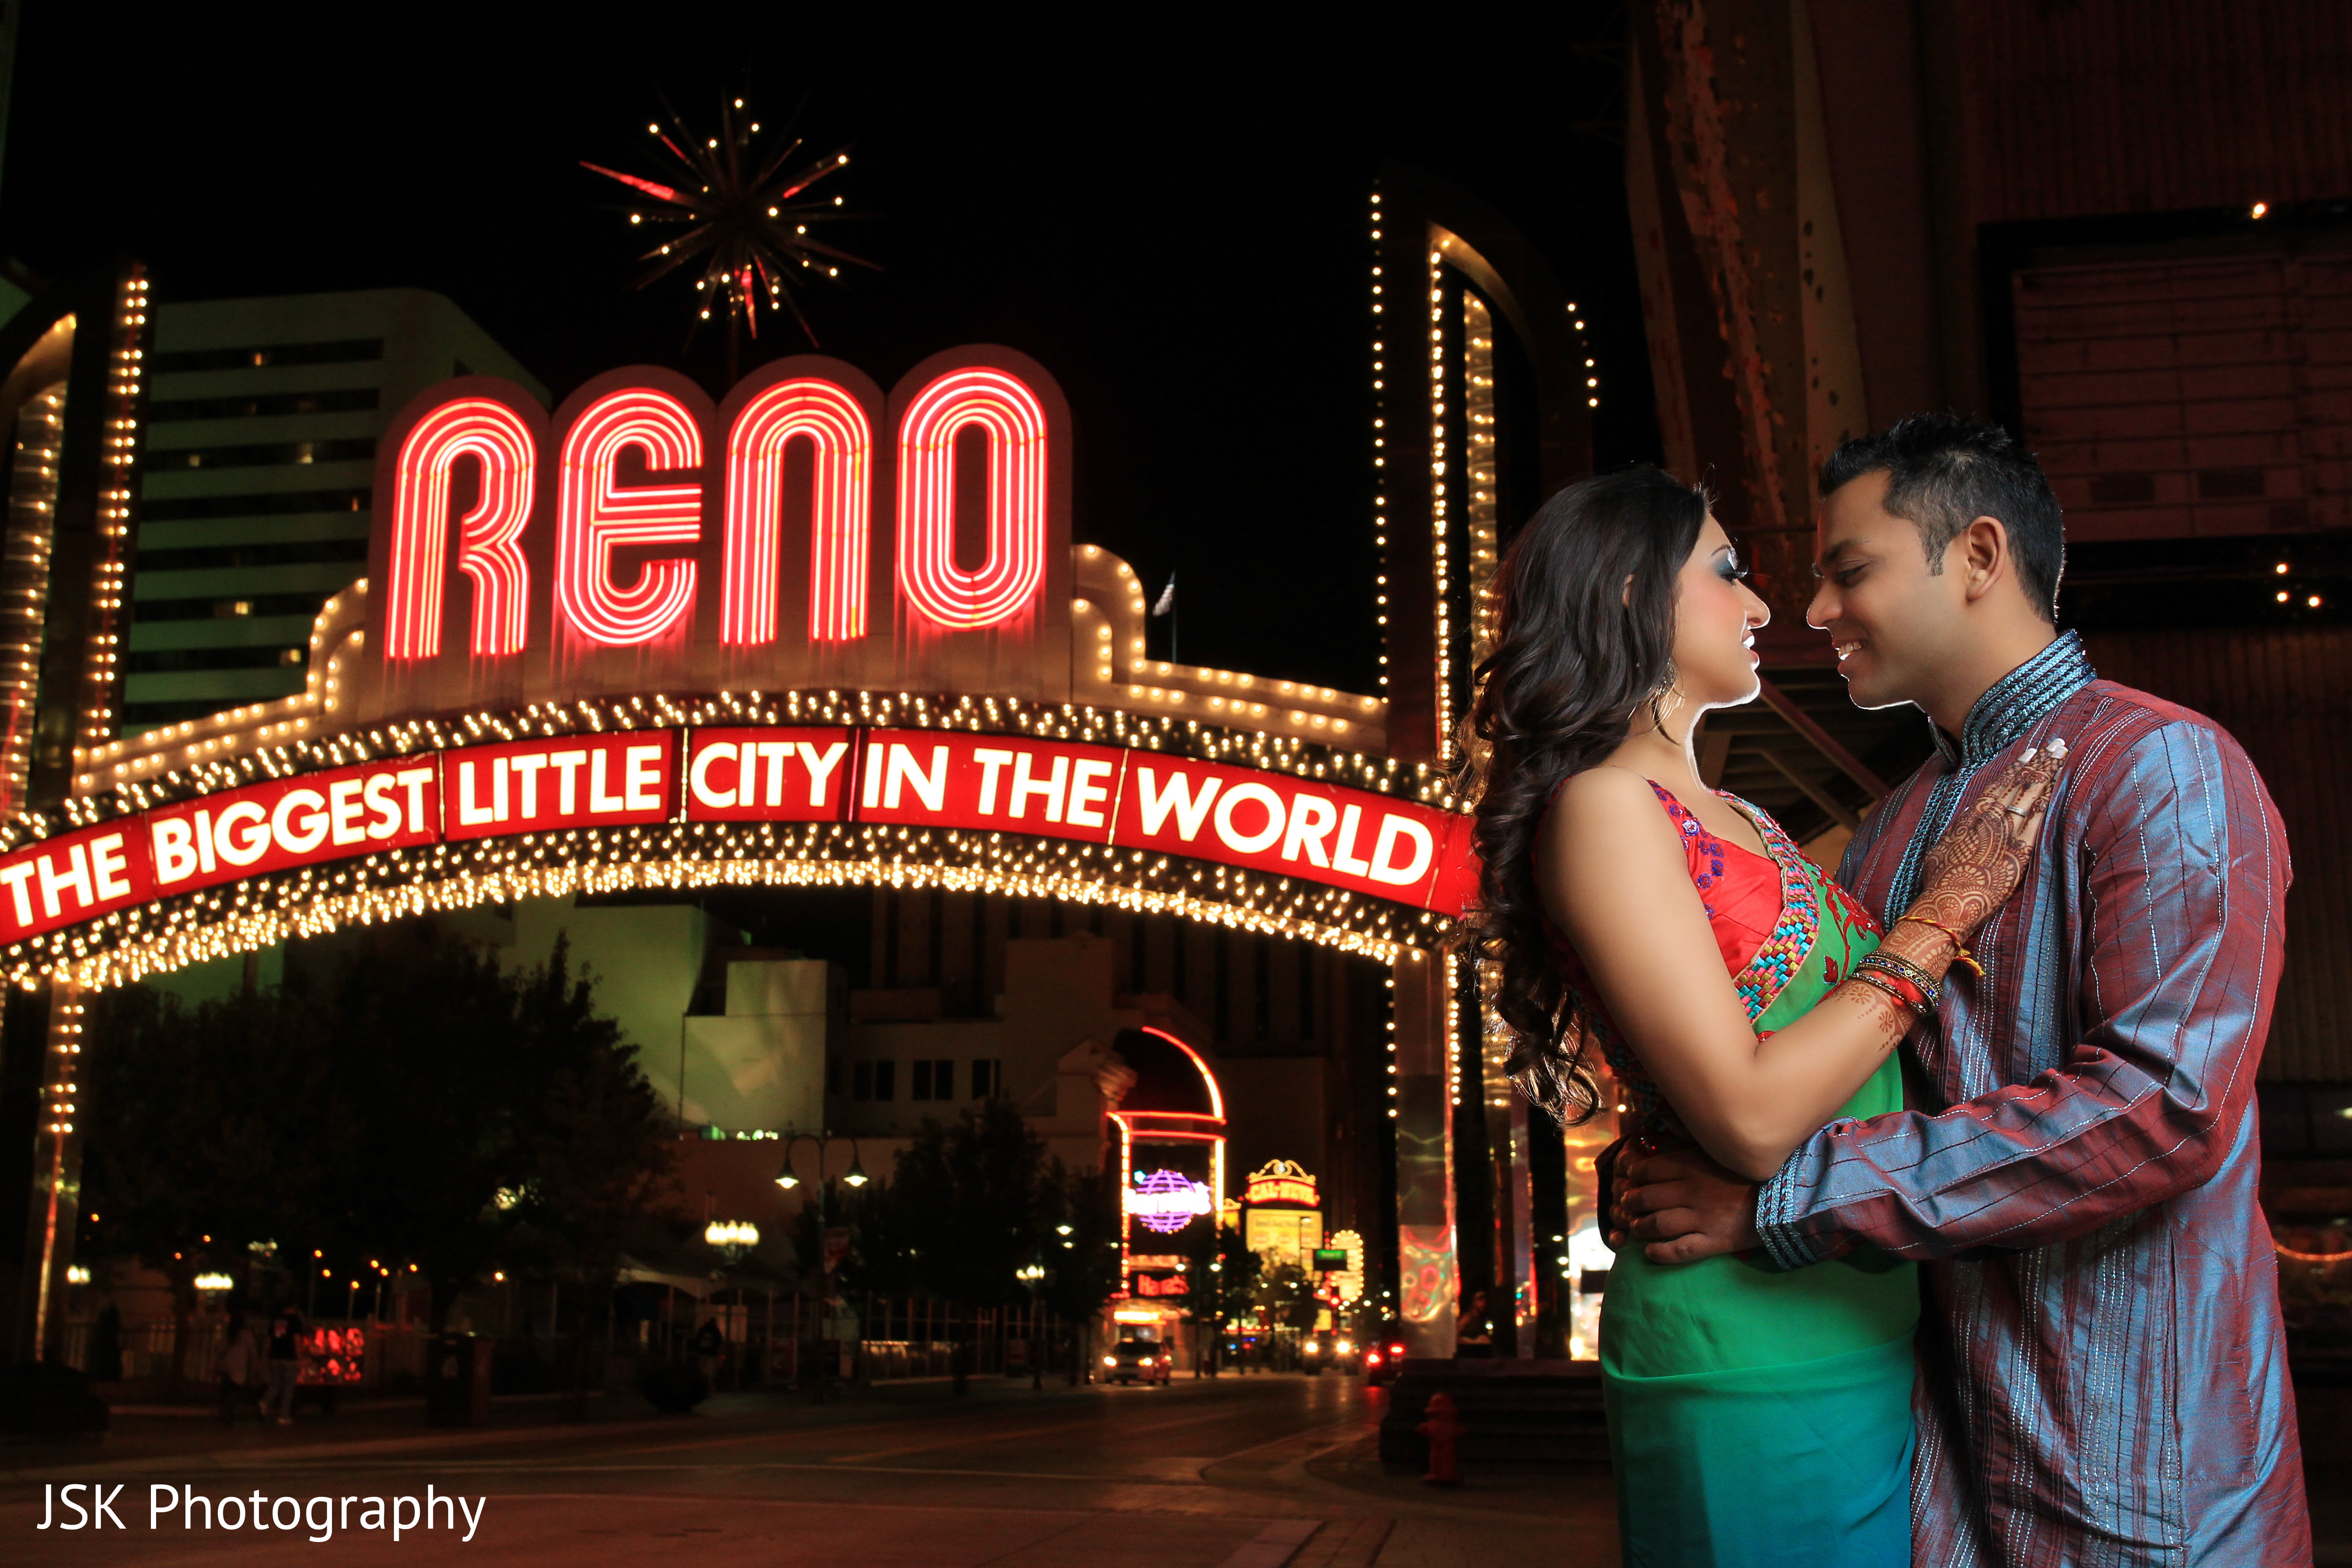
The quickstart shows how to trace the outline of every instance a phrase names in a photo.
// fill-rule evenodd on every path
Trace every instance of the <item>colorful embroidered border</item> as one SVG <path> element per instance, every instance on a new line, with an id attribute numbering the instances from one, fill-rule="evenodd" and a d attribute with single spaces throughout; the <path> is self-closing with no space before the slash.
<path id="1" fill-rule="evenodd" d="M 1781 877 L 1782 906 L 1774 927 L 1744 970 L 1734 977 L 1734 985 L 1754 1023 L 1794 978 L 1819 937 L 1822 910 L 1811 879 L 1805 874 L 1802 853 L 1768 813 L 1725 791 L 1716 793 L 1748 817 L 1759 828 Z"/>

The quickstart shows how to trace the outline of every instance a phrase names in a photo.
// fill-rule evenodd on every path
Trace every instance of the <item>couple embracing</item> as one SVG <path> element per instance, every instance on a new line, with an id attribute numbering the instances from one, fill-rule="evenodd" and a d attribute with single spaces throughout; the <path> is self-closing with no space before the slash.
<path id="1" fill-rule="evenodd" d="M 1500 971 L 1495 1005 L 1517 1037 L 1512 1075 L 1534 1100 L 1568 1120 L 1593 1111 L 1603 1065 L 1629 1109 L 1616 1171 L 1619 1241 L 1600 1336 L 1625 1563 L 1649 1568 L 1735 1565 L 2283 1564 L 2310 1561 L 2309 1528 L 2269 1232 L 2259 1208 L 2254 1079 L 2283 958 L 2288 847 L 2270 797 L 2241 747 L 2208 718 L 2096 677 L 2078 639 L 2054 626 L 2063 545 L 2059 505 L 2036 461 L 1997 427 L 1923 416 L 1841 446 L 1820 474 L 1818 586 L 1807 619 L 1828 632 L 1858 706 L 1917 705 L 1933 723 L 1937 753 L 1874 811 L 1830 880 L 1758 808 L 1701 784 L 1691 742 L 1699 718 L 1758 695 L 1753 635 L 1768 617 L 1704 495 L 1650 468 L 1598 478 L 1561 492 L 1520 533 L 1500 572 L 1498 632 L 1472 722 L 1487 747 L 1476 820 L 1485 883 L 1469 940 Z"/>

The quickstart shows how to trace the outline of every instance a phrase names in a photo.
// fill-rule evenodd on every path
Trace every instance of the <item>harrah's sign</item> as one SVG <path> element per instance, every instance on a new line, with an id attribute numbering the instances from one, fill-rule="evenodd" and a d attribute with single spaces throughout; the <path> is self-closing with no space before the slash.
<path id="1" fill-rule="evenodd" d="M 960 731 L 762 727 L 642 730 L 497 742 L 303 773 L 214 793 L 54 837 L 0 858 L 0 943 L 97 920 L 134 904 L 376 852 L 530 833 L 704 822 L 857 823 L 1005 832 L 1154 851 L 1306 880 L 1452 914 L 1475 885 L 1466 818 L 1376 793 L 1154 752 Z"/>
<path id="2" fill-rule="evenodd" d="M 830 687 L 990 693 L 1059 701 L 1071 696 L 1067 407 L 1051 376 L 1026 357 L 1002 348 L 967 348 L 932 356 L 887 395 L 852 365 L 814 355 L 785 359 L 747 377 L 716 406 L 688 380 L 644 366 L 596 377 L 549 416 L 522 388 L 488 377 L 441 384 L 404 409 L 379 448 L 367 634 L 354 676 L 360 719 L 617 693 Z"/>

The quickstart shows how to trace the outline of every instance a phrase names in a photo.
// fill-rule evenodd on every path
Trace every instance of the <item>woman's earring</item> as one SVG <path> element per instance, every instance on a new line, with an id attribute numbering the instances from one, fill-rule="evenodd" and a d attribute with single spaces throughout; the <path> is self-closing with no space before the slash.
<path id="1" fill-rule="evenodd" d="M 1666 716 L 1679 709 L 1685 698 L 1678 689 L 1678 672 L 1670 657 L 1667 662 L 1663 679 L 1652 694 L 1648 703 L 1655 727 L 1662 730 Z"/>

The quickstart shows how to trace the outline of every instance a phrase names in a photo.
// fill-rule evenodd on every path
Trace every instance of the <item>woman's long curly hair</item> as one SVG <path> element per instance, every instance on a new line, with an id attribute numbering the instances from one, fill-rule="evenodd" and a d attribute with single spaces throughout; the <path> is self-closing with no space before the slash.
<path id="1" fill-rule="evenodd" d="M 1548 940 L 1535 876 L 1536 839 L 1546 811 L 1563 781 L 1596 764 L 1624 741 L 1636 714 L 1671 684 L 1678 574 L 1696 546 L 1710 505 L 1707 494 L 1645 464 L 1570 486 L 1549 500 L 1513 541 L 1497 570 L 1494 650 L 1473 672 L 1477 693 L 1469 719 L 1474 763 L 1468 785 L 1475 799 L 1475 837 L 1481 862 L 1481 903 L 1463 922 L 1459 939 L 1469 954 L 1496 967 L 1491 1003 L 1515 1038 L 1507 1070 L 1528 1099 L 1565 1123 L 1587 1121 L 1599 1107 L 1598 1083 L 1584 1061 L 1590 1035 Z"/>

